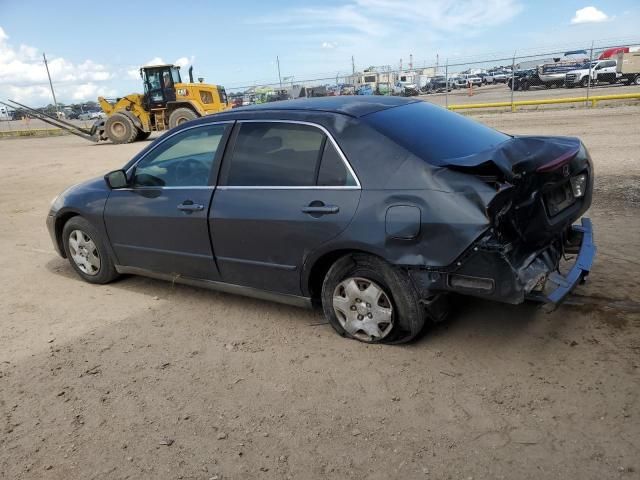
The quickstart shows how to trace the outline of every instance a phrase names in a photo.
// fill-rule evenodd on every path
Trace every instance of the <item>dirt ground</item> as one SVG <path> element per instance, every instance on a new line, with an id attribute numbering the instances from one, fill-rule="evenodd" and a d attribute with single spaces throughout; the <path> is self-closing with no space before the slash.
<path id="1" fill-rule="evenodd" d="M 50 200 L 69 185 L 119 167 L 146 143 L 95 146 L 73 136 L 0 141 L 0 437 L 0 479 L 313 479 L 317 478 L 418 479 L 640 479 L 640 105 L 615 108 L 477 115 L 478 120 L 511 133 L 578 135 L 591 151 L 597 174 L 594 204 L 589 214 L 593 218 L 599 251 L 591 278 L 576 291 L 571 303 L 548 315 L 533 305 L 510 306 L 470 299 L 460 299 L 450 320 L 427 332 L 418 342 L 405 346 L 369 346 L 338 337 L 316 312 L 132 276 L 104 287 L 80 282 L 66 261 L 54 254 L 44 223 Z"/>

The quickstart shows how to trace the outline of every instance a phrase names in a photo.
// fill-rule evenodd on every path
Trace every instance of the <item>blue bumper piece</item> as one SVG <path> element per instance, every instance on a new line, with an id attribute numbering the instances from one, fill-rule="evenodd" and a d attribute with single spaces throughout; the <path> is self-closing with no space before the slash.
<path id="1" fill-rule="evenodd" d="M 575 263 L 568 273 L 563 276 L 556 272 L 550 275 L 548 280 L 558 286 L 553 291 L 541 299 L 546 302 L 554 304 L 558 304 L 572 291 L 574 287 L 588 275 L 592 266 L 596 251 L 596 247 L 594 243 L 592 221 L 588 218 L 582 218 L 581 222 L 581 226 L 573 225 L 573 230 L 582 233 L 582 240 L 579 252 Z"/>

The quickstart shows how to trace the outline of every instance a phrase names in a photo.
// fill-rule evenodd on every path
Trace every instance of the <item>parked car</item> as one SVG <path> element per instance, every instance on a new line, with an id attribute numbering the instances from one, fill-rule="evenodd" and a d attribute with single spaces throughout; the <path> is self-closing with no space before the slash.
<path id="1" fill-rule="evenodd" d="M 581 68 L 567 72 L 565 76 L 565 85 L 568 89 L 576 86 L 587 87 L 591 74 L 591 84 L 595 84 L 601 82 L 605 82 L 611 84 L 616 84 L 618 77 L 616 70 L 616 60 L 600 60 L 584 64 Z"/>
<path id="2" fill-rule="evenodd" d="M 467 88 L 468 86 L 467 82 L 465 77 L 459 76 L 455 76 L 450 78 L 450 81 L 453 89 L 458 89 Z"/>
<path id="3" fill-rule="evenodd" d="M 435 76 L 431 78 L 421 90 L 425 93 L 434 93 L 443 92 L 446 90 L 450 91 L 453 83 L 451 78 L 447 83 L 445 76 Z"/>
<path id="4" fill-rule="evenodd" d="M 589 61 L 588 57 L 581 57 L 583 51 L 579 50 L 574 52 L 567 52 L 561 61 L 544 64 L 538 67 L 537 72 L 539 80 L 541 81 L 543 85 L 549 88 L 554 87 L 560 87 L 564 85 L 565 81 L 565 75 L 570 71 L 581 68 Z"/>
<path id="5" fill-rule="evenodd" d="M 485 83 L 489 84 L 502 83 L 506 83 L 511 75 L 511 74 L 504 71 L 498 71 L 494 71 L 490 72 L 486 75 L 484 79 Z"/>
<path id="6" fill-rule="evenodd" d="M 361 86 L 356 90 L 356 95 L 367 96 L 374 95 L 375 93 L 372 86 L 369 84 L 365 84 Z"/>
<path id="7" fill-rule="evenodd" d="M 407 97 L 419 95 L 419 90 L 416 84 L 412 83 L 404 82 L 400 81 L 395 83 L 392 89 L 393 94 Z"/>
<path id="8" fill-rule="evenodd" d="M 482 86 L 482 78 L 477 75 L 473 74 L 467 74 L 462 76 L 466 82 L 467 86 L 472 85 L 475 87 L 479 87 Z"/>
<path id="9" fill-rule="evenodd" d="M 86 282 L 105 285 L 123 274 L 137 274 L 299 305 L 321 305 L 329 322 L 339 334 L 366 342 L 405 342 L 415 337 L 427 322 L 442 320 L 447 311 L 446 294 L 452 292 L 516 304 L 528 298 L 557 303 L 588 274 L 594 253 L 591 221 L 584 218 L 578 228 L 571 225 L 588 209 L 592 197 L 593 167 L 587 150 L 578 138 L 507 135 L 428 102 L 397 97 L 333 97 L 301 99 L 234 109 L 181 124 L 150 144 L 119 170 L 69 188 L 53 200 L 46 222 L 54 247 Z M 565 276 L 559 272 L 560 258 L 577 253 L 577 260 Z"/>
<path id="10" fill-rule="evenodd" d="M 514 89 L 515 91 L 520 90 L 529 90 L 533 86 L 543 86 L 546 88 L 550 88 L 550 84 L 545 84 L 540 78 L 537 69 L 527 69 L 514 72 L 513 76 L 508 78 L 507 82 L 507 86 Z"/>
<path id="11" fill-rule="evenodd" d="M 350 84 L 342 84 L 340 88 L 340 95 L 354 95 L 355 93 L 355 86 Z"/>
<path id="12" fill-rule="evenodd" d="M 87 111 L 89 112 L 80 113 L 77 118 L 80 120 L 91 120 L 95 119 L 106 118 L 106 114 L 103 113 L 105 112 L 99 111 Z"/>

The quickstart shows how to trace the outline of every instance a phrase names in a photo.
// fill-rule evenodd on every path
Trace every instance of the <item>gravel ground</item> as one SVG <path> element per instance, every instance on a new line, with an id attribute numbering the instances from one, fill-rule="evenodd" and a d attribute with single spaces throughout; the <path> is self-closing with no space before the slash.
<path id="1" fill-rule="evenodd" d="M 640 106 L 612 108 L 477 115 L 478 120 L 511 133 L 580 135 L 592 153 L 598 178 L 591 215 L 594 221 L 599 252 L 589 283 L 578 288 L 571 303 L 548 315 L 533 305 L 512 306 L 461 298 L 450 320 L 427 332 L 419 341 L 407 346 L 369 346 L 338 337 L 316 312 L 132 276 L 104 287 L 80 282 L 68 264 L 54 254 L 43 222 L 51 199 L 68 185 L 118 167 L 147 143 L 127 145 L 93 145 L 74 137 L 0 140 L 0 253 L 0 479 L 279 479 L 283 478 L 454 479 L 623 479 L 640 478 L 640 285 Z"/>

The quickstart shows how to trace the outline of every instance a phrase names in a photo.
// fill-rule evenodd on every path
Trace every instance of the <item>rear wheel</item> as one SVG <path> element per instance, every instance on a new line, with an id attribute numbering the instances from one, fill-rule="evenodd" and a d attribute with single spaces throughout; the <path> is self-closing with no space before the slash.
<path id="1" fill-rule="evenodd" d="M 341 258 L 330 268 L 325 277 L 322 288 L 322 302 L 324 314 L 334 329 L 341 335 L 368 343 L 401 343 L 411 341 L 423 328 L 427 317 L 417 292 L 406 273 L 393 267 L 380 258 L 364 254 L 352 254 Z"/>
<path id="2" fill-rule="evenodd" d="M 105 133 L 107 137 L 112 143 L 117 144 L 131 143 L 136 140 L 138 130 L 127 116 L 119 113 L 115 113 L 108 118 L 105 124 Z"/>
<path id="3" fill-rule="evenodd" d="M 62 234 L 63 245 L 67 257 L 71 265 L 81 278 L 90 283 L 103 284 L 110 282 L 119 276 L 103 240 L 97 230 L 83 217 L 77 216 L 71 218 L 64 226 Z"/>
<path id="4" fill-rule="evenodd" d="M 198 118 L 198 115 L 192 110 L 188 108 L 178 108 L 171 113 L 169 119 L 169 127 L 174 128 L 179 125 L 188 121 Z"/>

